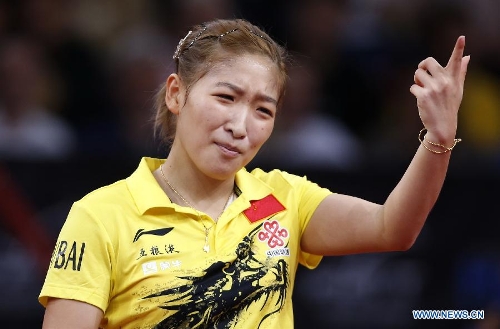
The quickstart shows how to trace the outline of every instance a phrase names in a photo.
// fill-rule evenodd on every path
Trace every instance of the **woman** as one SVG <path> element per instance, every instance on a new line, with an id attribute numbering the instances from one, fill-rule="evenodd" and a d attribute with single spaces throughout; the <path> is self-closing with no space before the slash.
<path id="1" fill-rule="evenodd" d="M 144 158 L 135 172 L 126 179 L 94 191 L 74 204 L 59 237 L 39 302 L 46 306 L 43 328 L 293 328 L 291 297 L 296 269 L 299 263 L 312 268 L 318 265 L 321 256 L 409 249 L 413 244 L 440 192 L 452 149 L 459 140 L 455 139 L 458 112 L 469 57 L 463 57 L 464 37 L 459 37 L 448 64 L 444 69 L 432 57 L 420 62 L 410 90 L 416 97 L 420 116 L 426 130 L 420 132 L 421 143 L 406 173 L 382 206 L 351 196 L 332 193 L 303 178 L 277 170 L 266 172 L 259 170 L 248 172 L 244 169 L 270 135 L 285 88 L 285 51 L 260 29 L 243 20 L 217 20 L 196 27 L 180 41 L 174 56 L 177 67 L 176 73 L 170 75 L 160 92 L 156 120 L 158 130 L 166 140 L 172 140 L 171 150 L 166 160 Z"/>

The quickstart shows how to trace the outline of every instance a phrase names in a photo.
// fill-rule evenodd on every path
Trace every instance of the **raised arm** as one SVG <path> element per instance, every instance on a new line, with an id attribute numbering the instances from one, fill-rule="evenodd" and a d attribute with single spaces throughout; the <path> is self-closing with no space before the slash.
<path id="1" fill-rule="evenodd" d="M 419 115 L 426 130 L 422 132 L 422 142 L 408 168 L 400 181 L 382 205 L 346 195 L 334 194 L 326 198 L 319 206 L 315 212 L 303 235 L 301 245 L 305 251 L 316 254 L 335 255 L 368 252 L 406 250 L 411 247 L 419 234 L 430 211 L 436 202 L 445 178 L 452 148 L 458 142 L 455 138 L 458 112 L 462 98 L 464 82 L 470 57 L 463 55 L 466 37 L 460 36 L 457 41 L 447 65 L 443 67 L 433 58 L 429 57 L 419 64 L 414 77 L 415 84 L 411 85 L 410 92 L 416 97 Z"/>

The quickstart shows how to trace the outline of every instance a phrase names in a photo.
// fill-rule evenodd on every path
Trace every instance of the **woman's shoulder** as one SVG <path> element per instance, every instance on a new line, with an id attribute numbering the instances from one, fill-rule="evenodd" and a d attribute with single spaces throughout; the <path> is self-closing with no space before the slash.
<path id="1" fill-rule="evenodd" d="M 123 179 L 113 183 L 99 187 L 91 191 L 85 195 L 76 202 L 86 204 L 104 204 L 106 203 L 115 204 L 123 202 L 129 193 L 125 179 Z"/>
<path id="2" fill-rule="evenodd" d="M 278 169 L 274 169 L 267 171 L 260 168 L 254 168 L 249 173 L 253 176 L 266 183 L 272 185 L 278 183 L 287 184 L 293 186 L 302 182 L 308 181 L 306 176 L 302 176 Z"/>

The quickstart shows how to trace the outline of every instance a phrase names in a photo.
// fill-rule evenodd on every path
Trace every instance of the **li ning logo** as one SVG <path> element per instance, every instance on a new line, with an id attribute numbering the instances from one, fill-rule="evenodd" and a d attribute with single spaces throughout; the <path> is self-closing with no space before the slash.
<path id="1" fill-rule="evenodd" d="M 84 256 L 85 248 L 85 242 L 80 243 L 75 241 L 69 243 L 63 240 L 57 244 L 51 259 L 50 266 L 56 269 L 68 269 L 68 265 L 74 271 L 80 271 Z"/>

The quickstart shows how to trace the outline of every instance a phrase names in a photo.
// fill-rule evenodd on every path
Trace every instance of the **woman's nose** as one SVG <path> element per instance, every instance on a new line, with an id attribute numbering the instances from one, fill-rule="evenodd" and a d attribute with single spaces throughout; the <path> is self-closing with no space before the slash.
<path id="1" fill-rule="evenodd" d="M 230 117 L 226 125 L 226 130 L 230 131 L 234 137 L 239 139 L 245 137 L 247 133 L 247 128 L 246 126 L 248 113 L 248 109 L 242 107 L 232 112 Z"/>

